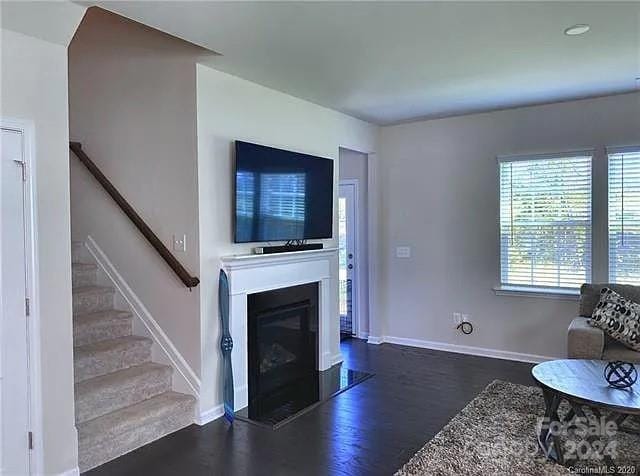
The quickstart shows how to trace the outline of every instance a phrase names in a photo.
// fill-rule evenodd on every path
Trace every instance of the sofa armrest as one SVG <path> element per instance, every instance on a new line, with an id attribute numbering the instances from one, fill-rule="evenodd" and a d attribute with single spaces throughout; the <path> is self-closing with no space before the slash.
<path id="1" fill-rule="evenodd" d="M 605 336 L 602 330 L 592 326 L 588 322 L 588 318 L 584 317 L 576 317 L 571 323 L 568 330 L 568 357 L 578 359 L 601 359 L 603 354 L 605 342 Z"/>

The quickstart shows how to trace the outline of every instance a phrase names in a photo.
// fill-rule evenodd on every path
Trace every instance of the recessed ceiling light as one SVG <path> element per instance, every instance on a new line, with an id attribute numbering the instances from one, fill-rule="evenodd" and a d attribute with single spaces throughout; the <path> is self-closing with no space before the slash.
<path id="1" fill-rule="evenodd" d="M 565 29 L 564 32 L 565 35 L 572 36 L 582 35 L 590 30 L 590 25 L 586 24 L 577 24 L 572 26 Z"/>

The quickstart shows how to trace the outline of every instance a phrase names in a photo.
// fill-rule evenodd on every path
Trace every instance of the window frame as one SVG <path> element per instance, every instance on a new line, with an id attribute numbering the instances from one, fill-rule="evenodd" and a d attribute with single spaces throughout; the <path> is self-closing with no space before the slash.
<path id="1" fill-rule="evenodd" d="M 609 184 L 610 186 L 609 175 L 610 159 L 612 155 L 616 155 L 628 153 L 640 154 L 640 144 L 635 145 L 619 146 L 605 146 L 604 155 L 607 170 L 606 179 L 606 191 L 607 189 L 606 197 L 607 201 L 605 205 L 607 210 L 606 229 L 606 282 L 613 283 L 611 276 L 611 272 L 610 235 L 609 205 Z M 616 284 L 631 284 L 621 281 Z"/>
<path id="2" fill-rule="evenodd" d="M 590 157 L 591 177 L 591 185 L 590 196 L 591 200 L 590 221 L 591 235 L 590 239 L 591 251 L 591 263 L 588 282 L 594 282 L 594 271 L 596 247 L 594 240 L 596 233 L 595 223 L 596 177 L 596 170 L 597 156 L 595 148 L 580 149 L 559 152 L 509 155 L 496 156 L 497 164 L 496 170 L 497 174 L 497 251 L 498 257 L 496 282 L 499 283 L 492 288 L 497 296 L 515 296 L 548 298 L 568 300 L 575 300 L 579 298 L 580 288 L 508 284 L 502 282 L 502 258 L 501 227 L 501 182 L 500 169 L 502 163 L 513 162 L 558 159 L 569 159 L 573 157 Z M 607 177 L 605 181 L 609 182 Z"/>

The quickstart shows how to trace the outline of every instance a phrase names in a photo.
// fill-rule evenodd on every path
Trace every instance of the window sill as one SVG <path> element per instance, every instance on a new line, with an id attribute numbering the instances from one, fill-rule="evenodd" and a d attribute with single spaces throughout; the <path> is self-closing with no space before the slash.
<path id="1" fill-rule="evenodd" d="M 536 298 L 552 299 L 574 301 L 579 301 L 580 293 L 579 289 L 565 289 L 543 288 L 530 287 L 510 286 L 497 286 L 492 288 L 497 296 L 531 297 Z"/>

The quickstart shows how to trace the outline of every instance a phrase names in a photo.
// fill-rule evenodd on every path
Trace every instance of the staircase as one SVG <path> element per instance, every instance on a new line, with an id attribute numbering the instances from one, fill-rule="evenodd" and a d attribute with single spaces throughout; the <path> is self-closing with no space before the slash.
<path id="1" fill-rule="evenodd" d="M 97 285 L 97 266 L 84 259 L 83 245 L 75 242 L 72 247 L 73 253 L 73 317 L 75 396 L 75 414 L 79 445 L 79 466 L 81 473 L 189 425 L 193 422 L 195 397 L 172 391 L 172 368 L 151 361 L 151 339 L 133 335 L 132 314 L 115 308 L 115 292 L 114 288 Z"/>

